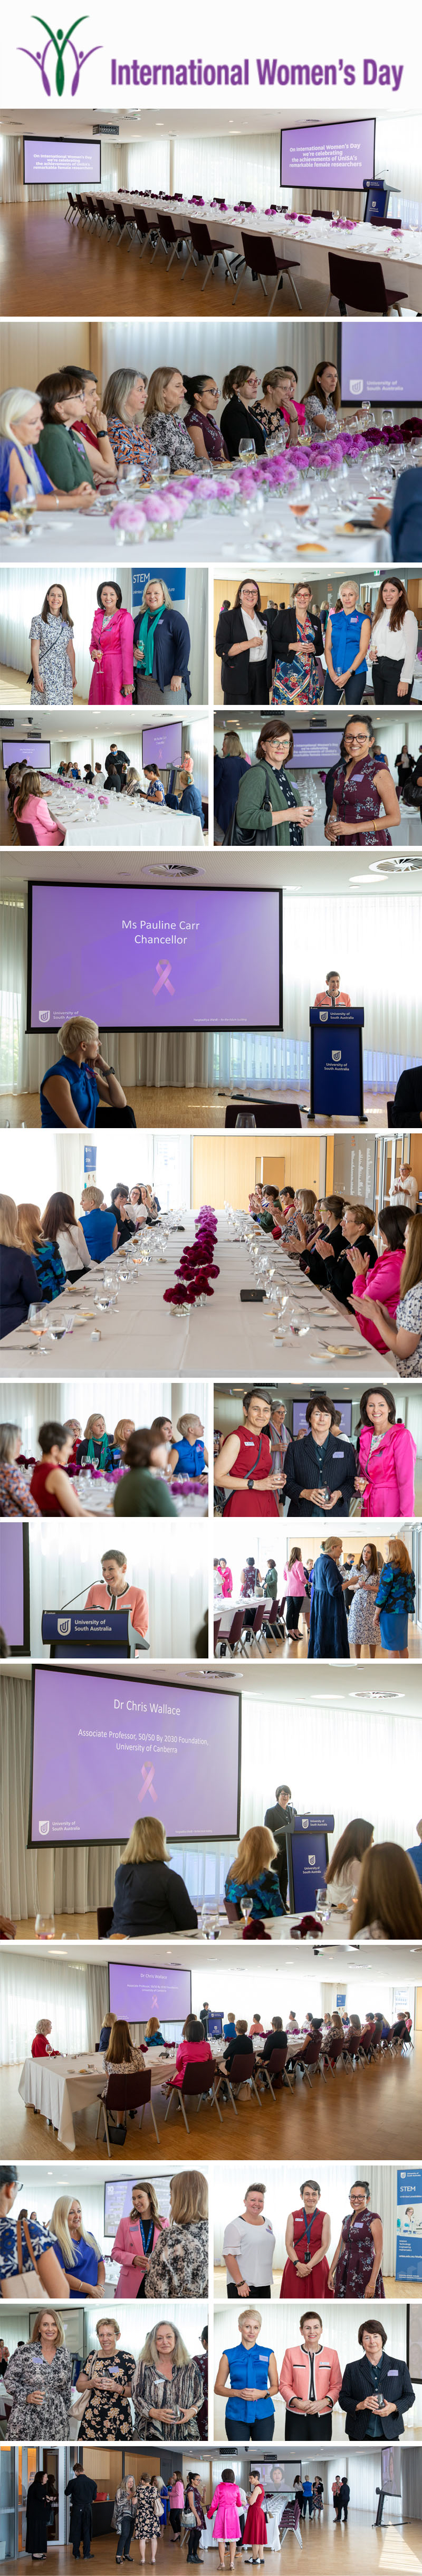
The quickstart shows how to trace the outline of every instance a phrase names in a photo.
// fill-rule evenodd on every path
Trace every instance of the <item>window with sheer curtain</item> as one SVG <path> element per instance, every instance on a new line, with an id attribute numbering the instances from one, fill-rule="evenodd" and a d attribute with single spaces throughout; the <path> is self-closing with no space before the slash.
<path id="1" fill-rule="evenodd" d="M 207 1382 L 191 1379 L 171 1381 L 168 1375 L 155 1379 L 96 1377 L 95 1382 L 70 1376 L 61 1386 L 48 1382 L 44 1374 L 40 1382 L 27 1385 L 8 1383 L 7 1392 L 8 1419 L 19 1422 L 22 1432 L 22 1441 L 26 1454 L 32 1454 L 42 1423 L 49 1419 L 65 1421 L 82 1420 L 82 1429 L 93 1412 L 101 1413 L 110 1430 L 122 1419 L 132 1419 L 138 1424 L 141 1408 L 143 1419 L 149 1423 L 161 1414 L 175 1423 L 182 1412 L 197 1411 L 206 1424 L 208 1390 Z M 209 1446 L 206 1426 L 205 1441 Z"/>
<path id="2" fill-rule="evenodd" d="M 190 1207 L 190 1136 L 187 1130 L 137 1131 L 136 1143 L 130 1146 L 126 1138 L 123 1166 L 114 1131 L 102 1129 L 98 1141 L 95 1180 L 107 1201 L 121 1169 L 130 1186 L 149 1184 L 156 1191 L 161 1210 Z M 47 1196 L 58 1190 L 66 1192 L 73 1197 L 77 1214 L 86 1178 L 84 1163 L 84 1137 L 68 1133 L 49 1135 L 47 1153 L 45 1136 L 27 1129 L 20 1139 L 20 1195 L 22 1200 L 34 1200 L 44 1208 Z M 4 1186 L 14 1197 L 16 1181 L 16 1152 L 14 1135 L 11 1131 L 3 1137 L 3 1166 Z"/>
<path id="3" fill-rule="evenodd" d="M 8 1948 L 0 1990 L 0 2058 L 3 2065 L 17 2064 L 29 2055 L 38 2020 L 46 2017 L 52 2021 L 51 2045 L 64 2054 L 83 2050 L 91 2044 L 91 2016 L 87 1974 L 84 1966 L 58 1960 L 49 1950 L 48 1959 L 37 1950 L 33 1958 L 21 1957 Z M 104 2010 L 107 2010 L 107 1971 L 104 1971 Z"/>
<path id="4" fill-rule="evenodd" d="M 334 1831 L 329 1837 L 329 1856 L 353 1815 L 359 1811 L 373 1824 L 375 1842 L 392 1839 L 407 1850 L 415 1840 L 415 1723 L 402 1715 L 400 1702 L 394 1712 L 378 1710 L 375 1716 L 372 1703 L 354 1704 L 346 1752 L 337 1712 L 320 1704 L 311 1707 L 304 1697 L 299 1709 L 284 1696 L 280 1712 L 258 1690 L 252 1701 L 243 1694 L 241 1833 L 261 1822 L 265 1808 L 274 1802 L 276 1779 L 285 1777 L 292 1785 L 292 1797 L 298 1809 L 332 1812 L 335 1820 Z M 283 1538 L 279 1531 L 280 1590 L 284 1559 Z M 293 1752 L 297 1743 L 298 1760 Z"/>
<path id="5" fill-rule="evenodd" d="M 183 312 L 170 322 L 163 321 L 161 347 L 157 319 L 145 315 L 141 321 L 113 319 L 102 324 L 103 381 L 104 387 L 110 372 L 119 366 L 142 367 L 148 376 L 160 362 L 191 371 L 198 362 L 221 389 L 224 377 L 242 354 L 251 365 L 255 363 L 261 382 L 263 370 L 273 368 L 278 360 L 295 365 L 299 381 L 299 394 L 303 395 L 315 367 L 325 357 L 337 365 L 338 325 L 324 320 L 307 322 L 305 350 L 302 324 L 289 319 L 282 323 L 275 319 L 251 318 L 242 324 L 242 343 L 239 339 L 239 321 L 229 311 L 223 320 L 205 317 L 197 321 L 185 317 Z M 215 416 L 220 418 L 221 402 Z"/>

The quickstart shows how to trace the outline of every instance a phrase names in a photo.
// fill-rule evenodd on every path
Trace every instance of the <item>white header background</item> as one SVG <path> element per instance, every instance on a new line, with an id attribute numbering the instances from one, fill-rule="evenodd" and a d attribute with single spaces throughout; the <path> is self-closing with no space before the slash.
<path id="1" fill-rule="evenodd" d="M 421 37 L 417 38 L 417 10 L 409 4 L 400 13 L 394 0 L 384 0 L 383 9 L 368 8 L 368 0 L 355 0 L 354 12 L 339 13 L 337 0 L 327 0 L 319 12 L 306 0 L 296 19 L 268 6 L 261 14 L 251 0 L 245 0 L 241 13 L 228 9 L 226 0 L 215 0 L 210 19 L 207 10 L 189 14 L 186 28 L 169 0 L 155 13 L 126 4 L 116 10 L 113 0 L 95 0 L 75 31 L 74 42 L 84 53 L 96 45 L 100 48 L 82 69 L 75 99 L 70 98 L 74 59 L 67 47 L 64 58 L 65 81 L 62 101 L 56 95 L 54 49 L 50 46 L 47 65 L 52 97 L 47 101 L 39 69 L 20 48 L 42 51 L 47 38 L 28 5 L 6 15 L 2 36 L 3 109 L 45 109 L 59 128 L 61 111 L 76 118 L 94 106 L 116 117 L 136 108 L 156 114 L 171 126 L 177 111 L 190 108 L 201 118 L 221 104 L 221 119 L 264 109 L 274 125 L 288 111 L 293 122 L 323 114 L 356 116 L 391 107 L 414 114 L 422 67 Z M 157 87 L 112 86 L 112 58 L 127 62 L 188 62 L 190 56 L 205 63 L 249 61 L 249 86 L 162 86 L 161 75 Z M 336 65 L 337 83 L 329 81 L 259 85 L 257 53 L 287 64 Z M 45 0 L 45 25 L 65 33 L 79 13 L 76 0 Z M 368 56 L 376 63 L 376 79 L 365 85 L 362 65 Z M 349 86 L 344 77 L 346 63 L 354 65 L 355 79 Z M 393 67 L 402 75 L 396 87 Z"/>

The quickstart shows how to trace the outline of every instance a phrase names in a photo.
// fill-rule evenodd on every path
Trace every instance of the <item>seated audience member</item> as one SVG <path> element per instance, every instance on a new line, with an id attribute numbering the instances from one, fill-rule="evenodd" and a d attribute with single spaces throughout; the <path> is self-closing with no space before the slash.
<path id="1" fill-rule="evenodd" d="M 199 790 L 194 784 L 193 775 L 193 757 L 186 752 L 179 774 L 179 786 L 177 791 L 167 793 L 165 800 L 167 807 L 183 814 L 199 816 L 202 829 L 206 827 L 201 796 Z"/>
<path id="2" fill-rule="evenodd" d="M 64 2283 L 55 2247 L 51 2243 L 50 2230 L 39 2222 L 34 2209 L 29 2217 L 19 2206 L 14 2218 L 12 2214 L 18 2191 L 18 2173 L 16 2165 L 8 2163 L 1 2166 L 0 2199 L 0 2296 L 13 2297 L 12 2286 L 4 2291 L 4 2284 L 14 2285 L 16 2298 L 19 2299 L 19 2282 L 29 2274 L 33 2274 L 34 2263 L 44 2292 L 51 2300 L 69 2296 L 68 2284 Z"/>
<path id="3" fill-rule="evenodd" d="M 231 462 L 239 457 L 240 441 L 246 438 L 253 443 L 257 455 L 265 455 L 266 435 L 256 412 L 258 389 L 258 378 L 254 369 L 238 362 L 224 379 L 222 389 L 225 408 L 221 415 L 220 427 Z"/>
<path id="4" fill-rule="evenodd" d="M 378 2443 L 384 2440 L 384 2426 L 387 2425 L 387 2440 L 396 2439 L 405 2431 L 403 2417 L 415 2403 L 415 2394 L 407 2365 L 404 2360 L 391 2356 L 387 2349 L 387 2332 L 378 2320 L 368 2318 L 359 2328 L 357 2337 L 361 2358 L 346 2364 L 338 2394 L 339 2404 L 346 2417 L 345 2430 L 349 2441 L 371 2440 Z M 381 2412 L 378 2402 L 381 2398 Z"/>
<path id="5" fill-rule="evenodd" d="M 194 2063 L 209 2068 L 213 2065 L 212 2051 L 209 2042 L 204 2036 L 203 2023 L 192 2013 L 187 2016 L 183 2029 L 182 2039 L 177 2048 L 176 2055 L 176 2072 L 170 2079 L 167 2089 L 169 2093 L 180 2085 L 187 2066 Z M 198 2093 L 202 2090 L 199 2076 Z"/>
<path id="6" fill-rule="evenodd" d="M 113 1252 L 117 1250 L 118 1232 L 114 1209 L 106 1206 L 103 1193 L 96 1185 L 86 1184 L 81 1195 L 81 1226 L 91 1261 L 101 1263 Z"/>
<path id="7" fill-rule="evenodd" d="M 197 1928 L 198 1919 L 182 1877 L 172 1869 L 163 1824 L 155 1818 L 137 1818 L 116 1873 L 112 1932 L 127 1935 L 166 1933 Z"/>
<path id="8" fill-rule="evenodd" d="M 58 2056 L 60 2052 L 51 2048 L 49 2040 L 52 2024 L 50 2019 L 41 2018 L 36 2025 L 35 2035 L 31 2045 L 31 2054 L 33 2058 Z"/>
<path id="9" fill-rule="evenodd" d="M 362 1863 L 373 1842 L 374 1826 L 358 1816 L 346 1828 L 335 1846 L 325 1873 L 325 1879 L 330 1895 L 331 1910 L 350 1911 L 359 1891 Z"/>
<path id="10" fill-rule="evenodd" d="M 155 762 L 144 763 L 144 774 L 149 783 L 146 793 L 146 801 L 158 806 L 164 806 L 167 800 L 163 783 L 161 779 L 158 767 Z"/>
<path id="11" fill-rule="evenodd" d="M 0 397 L 0 507 L 7 515 L 17 503 L 27 500 L 39 511 L 91 507 L 93 494 L 90 479 L 80 480 L 76 490 L 57 487 L 47 471 L 41 457 L 41 436 L 43 425 L 43 413 L 40 396 L 25 389 L 12 387 Z"/>
<path id="12" fill-rule="evenodd" d="M 40 381 L 37 392 L 42 408 L 42 426 L 39 438 L 39 453 L 43 466 L 55 485 L 69 495 L 81 488 L 83 493 L 89 485 L 92 499 L 94 494 L 94 474 L 86 443 L 75 426 L 81 407 L 81 390 L 72 373 L 64 368 L 48 375 Z"/>
<path id="13" fill-rule="evenodd" d="M 22 1433 L 19 1425 L 3 1422 L 0 1426 L 0 1518 L 17 1519 L 38 1516 L 38 1507 L 28 1490 L 25 1478 L 18 1463 L 21 1451 Z"/>
<path id="14" fill-rule="evenodd" d="M 344 1591 L 340 1565 L 342 1550 L 342 1541 L 332 1535 L 321 1542 L 321 1553 L 314 1564 L 308 1647 L 308 1660 L 335 1657 L 349 1660 L 350 1652 Z"/>
<path id="15" fill-rule="evenodd" d="M 212 375 L 197 374 L 186 377 L 185 391 L 189 407 L 185 417 L 185 425 L 192 440 L 195 455 L 205 462 L 209 459 L 217 463 L 223 463 L 227 458 L 227 449 L 214 415 L 219 401 L 219 390 Z"/>
<path id="16" fill-rule="evenodd" d="M 403 1252 L 398 1285 L 398 1300 L 393 1314 L 391 1310 L 391 1300 L 374 1300 L 371 1307 L 369 1290 L 368 1303 L 364 1295 L 358 1313 L 373 1315 L 378 1344 L 381 1349 L 391 1349 L 400 1378 L 420 1377 L 422 1373 L 422 1209 L 411 1215 L 407 1215 Z M 407 1212 L 398 1210 L 397 1219 Z"/>
<path id="17" fill-rule="evenodd" d="M 267 1915 L 281 1915 L 285 1910 L 278 1877 L 273 1865 L 278 1859 L 277 1846 L 269 1828 L 256 1826 L 249 1829 L 240 1842 L 235 1860 L 229 1864 L 225 1885 L 225 1897 L 235 1907 L 240 1920 L 243 1905 L 250 1901 L 250 1913 L 253 1920 L 260 1920 Z"/>
<path id="18" fill-rule="evenodd" d="M 73 1198 L 62 1192 L 56 1192 L 48 1201 L 42 1220 L 43 1233 L 59 1253 L 67 1281 L 71 1286 L 92 1265 L 81 1224 L 76 1216 Z"/>
<path id="19" fill-rule="evenodd" d="M 19 834 L 19 825 L 21 821 L 26 833 L 29 827 L 31 838 L 43 847 L 62 846 L 65 838 L 65 831 L 55 818 L 53 811 L 42 792 L 42 779 L 40 771 L 35 768 L 26 767 L 22 772 L 13 803 L 13 811 Z"/>
<path id="20" fill-rule="evenodd" d="M 159 1438 L 146 1425 L 133 1431 L 126 1443 L 125 1458 L 125 1474 L 115 1490 L 113 1504 L 114 1515 L 118 1517 L 147 1517 L 176 1516 L 176 1506 L 165 1481 L 168 1459 L 167 1443 Z"/>
<path id="21" fill-rule="evenodd" d="M 38 1278 L 33 1257 L 23 1251 L 19 1230 L 18 1209 L 10 1197 L 2 1193 L 0 1197 L 0 1245 L 1 1257 L 0 1280 L 0 1339 L 6 1337 L 26 1321 L 30 1306 L 40 1301 L 40 1294 Z"/>
<path id="22" fill-rule="evenodd" d="M 194 1478 L 202 1477 L 208 1466 L 208 1453 L 204 1445 L 203 1433 L 204 1427 L 198 1415 L 186 1413 L 179 1418 L 176 1428 L 181 1438 L 172 1442 L 168 1460 L 168 1467 L 173 1477 L 185 1475 Z"/>
<path id="23" fill-rule="evenodd" d="M 338 413 L 341 407 L 341 394 L 338 374 L 336 366 L 323 358 L 315 368 L 304 399 L 305 418 L 311 428 L 312 438 L 316 436 L 332 436 L 338 425 Z"/>
<path id="24" fill-rule="evenodd" d="M 396 1087 L 393 1104 L 395 1115 L 394 1125 L 401 1126 L 418 1127 L 422 1122 L 422 1064 L 405 1069 L 400 1075 Z"/>
<path id="25" fill-rule="evenodd" d="M 377 1256 L 372 1237 L 375 1220 L 374 1212 L 362 1202 L 346 1204 L 338 1227 L 325 1243 L 318 1235 L 316 1247 L 318 1262 L 323 1264 L 324 1286 L 330 1290 L 341 1305 L 349 1304 L 354 1291 L 355 1277 L 354 1250 L 362 1257 L 362 1276 L 365 1281 L 369 1269 L 377 1265 Z"/>
<path id="26" fill-rule="evenodd" d="M 136 1125 L 133 1109 L 127 1107 L 125 1095 L 113 1069 L 102 1055 L 97 1024 L 85 1018 L 77 1017 L 64 1023 L 57 1035 L 62 1054 L 43 1078 L 40 1086 L 41 1126 L 82 1128 L 95 1125 L 102 1105 L 107 1105 L 107 1125 Z"/>
<path id="27" fill-rule="evenodd" d="M 38 1281 L 38 1297 L 43 1302 L 51 1302 L 66 1286 L 66 1272 L 57 1241 L 49 1234 L 45 1219 L 41 1219 L 41 1210 L 34 1203 L 23 1203 L 18 1206 L 18 1219 L 19 1233 L 23 1248 L 33 1259 Z"/>
<path id="28" fill-rule="evenodd" d="M 108 2043 L 104 2051 L 104 2070 L 108 2082 L 109 2074 L 121 2077 L 143 2072 L 145 2063 L 145 2045 L 133 2043 L 130 2029 L 126 2020 L 113 2016 L 108 2035 Z M 113 2109 L 113 2127 L 121 2127 L 122 2143 L 126 2134 L 125 2117 L 119 2122 L 117 2112 Z M 107 2082 L 102 2089 L 105 2097 L 107 2090 Z"/>
<path id="29" fill-rule="evenodd" d="M 119 1418 L 114 1430 L 113 1440 L 114 1456 L 114 1464 L 124 1464 L 125 1460 L 127 1441 L 135 1429 L 133 1418 L 124 1416 Z"/>
<path id="30" fill-rule="evenodd" d="M 266 439 L 276 437 L 281 421 L 288 426 L 288 446 L 296 444 L 299 430 L 305 428 L 305 404 L 297 398 L 298 377 L 294 366 L 276 366 L 262 377 L 262 399 L 253 404 L 253 418 L 260 423 Z"/>
<path id="31" fill-rule="evenodd" d="M 410 1847 L 408 1855 L 416 1870 L 419 1879 L 422 1886 L 422 1817 L 418 1823 L 416 1829 L 418 1837 L 417 1845 Z"/>
<path id="32" fill-rule="evenodd" d="M 123 1184 L 119 1181 L 112 1189 L 110 1193 L 110 1201 L 115 1217 L 117 1225 L 117 1239 L 118 1249 L 122 1249 L 129 1242 L 133 1243 L 134 1237 L 134 1221 L 130 1219 L 127 1212 L 128 1204 L 128 1185 Z"/>
<path id="33" fill-rule="evenodd" d="M 114 1611 L 121 1606 L 129 1611 L 131 1624 L 136 1633 L 145 1638 L 148 1631 L 148 1602 L 146 1592 L 127 1580 L 127 1560 L 123 1552 L 116 1550 L 111 1546 L 102 1556 L 102 1579 L 90 1586 L 85 1605 L 86 1610 L 102 1609 Z"/>
<path id="34" fill-rule="evenodd" d="M 223 2063 L 229 2076 L 236 2068 L 236 2059 L 246 2057 L 250 2060 L 251 2072 L 253 2072 L 254 2060 L 253 2042 L 249 2032 L 246 2020 L 239 2017 L 235 2022 L 235 2026 L 224 2052 Z"/>
<path id="35" fill-rule="evenodd" d="M 372 525 L 377 528 L 389 526 L 392 560 L 411 564 L 420 560 L 422 544 L 422 470 L 419 466 L 409 467 L 400 474 L 395 482 L 393 504 L 379 501 L 375 503 L 372 512 Z"/>
<path id="36" fill-rule="evenodd" d="M 65 1434 L 61 1423 L 49 1422 L 40 1427 L 38 1439 L 42 1454 L 40 1462 L 34 1466 L 31 1481 L 31 1493 L 40 1510 L 43 1517 L 74 1516 L 86 1518 L 86 1514 L 75 1493 L 73 1484 L 66 1473 L 72 1446 L 71 1438 Z"/>
<path id="37" fill-rule="evenodd" d="M 200 467 L 193 443 L 180 407 L 185 398 L 186 390 L 183 375 L 178 370 L 168 366 L 154 369 L 149 379 L 145 410 L 145 422 L 149 437 L 153 444 L 153 463 L 160 457 L 167 459 L 171 476 L 183 473 L 196 474 Z"/>
<path id="38" fill-rule="evenodd" d="M 381 1303 L 389 1318 L 394 1321 L 400 1293 L 400 1277 L 404 1259 L 409 1211 L 407 1207 L 386 1205 L 379 1211 L 378 1228 L 381 1239 L 380 1257 L 368 1268 L 367 1251 L 358 1246 L 357 1238 L 350 1250 L 349 1260 L 355 1274 L 352 1290 L 353 1309 L 362 1337 L 381 1352 L 385 1347 L 378 1326 L 372 1318 L 372 1302 Z"/>
<path id="39" fill-rule="evenodd" d="M 356 1907 L 353 1912 L 353 1938 L 370 1940 L 417 1939 L 422 1938 L 422 1889 L 412 1862 L 399 1845 L 392 1842 L 383 1842 L 368 1849 L 362 1862 Z"/>
<path id="40" fill-rule="evenodd" d="M 146 2285 L 148 2298 L 208 2297 L 208 2189 L 205 2175 L 190 2167 L 173 2177 L 170 2183 L 170 2216 L 167 2230 L 162 2230 L 149 2261 Z"/>
<path id="41" fill-rule="evenodd" d="M 107 423 L 109 441 L 118 469 L 125 475 L 126 470 L 135 464 L 140 481 L 149 483 L 154 459 L 150 439 L 144 432 L 143 421 L 146 399 L 146 377 L 140 372 L 126 367 L 115 370 L 109 377 L 104 391 L 102 407 Z"/>
<path id="42" fill-rule="evenodd" d="M 76 1449 L 76 1463 L 79 1470 L 85 1466 L 101 1468 L 103 1472 L 109 1472 L 113 1466 L 114 1446 L 111 1436 L 107 1434 L 104 1416 L 95 1412 L 88 1417 L 84 1435 L 78 1439 Z"/>
<path id="43" fill-rule="evenodd" d="M 333 2409 L 339 2397 L 341 2386 L 341 2367 L 336 2349 L 325 2344 L 322 2338 L 322 2320 L 316 2311 L 306 2311 L 299 2320 L 301 2343 L 286 2349 L 280 2372 L 280 2393 L 286 2400 L 285 2441 L 298 2441 L 298 2424 L 302 2442 L 331 2441 Z"/>
<path id="44" fill-rule="evenodd" d="M 337 1517 L 348 1517 L 355 1486 L 356 1460 L 355 1449 L 337 1429 L 335 1404 L 330 1396 L 318 1389 L 311 1393 L 306 1409 L 307 1431 L 302 1442 L 292 1438 L 286 1456 L 286 1488 L 290 1499 L 288 1516 L 318 1518 L 327 1510 L 334 1510 Z"/>
<path id="45" fill-rule="evenodd" d="M 60 2196 L 55 2202 L 49 2224 L 61 2273 L 61 2286 L 60 2295 L 63 2295 L 63 2276 L 68 2295 L 75 2297 L 101 2297 L 105 2287 L 105 2264 L 95 2236 L 83 2225 L 81 2204 L 77 2196 Z"/>

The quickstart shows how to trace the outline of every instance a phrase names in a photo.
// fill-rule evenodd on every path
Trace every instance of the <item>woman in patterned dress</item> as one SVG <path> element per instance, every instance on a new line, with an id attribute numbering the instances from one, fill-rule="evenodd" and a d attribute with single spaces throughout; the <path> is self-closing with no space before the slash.
<path id="1" fill-rule="evenodd" d="M 270 628 L 275 660 L 271 704 L 278 707 L 292 702 L 299 705 L 314 705 L 322 701 L 322 674 L 317 661 L 325 649 L 320 619 L 312 610 L 312 586 L 302 581 L 293 586 L 291 607 L 281 606 L 271 614 Z"/>
<path id="2" fill-rule="evenodd" d="M 136 466 L 139 481 L 149 482 L 154 459 L 150 438 L 144 434 L 142 422 L 146 399 L 146 378 L 142 373 L 130 368 L 120 368 L 111 373 L 104 392 L 102 408 L 106 417 L 110 442 L 117 465 L 125 474 L 129 467 Z"/>
<path id="3" fill-rule="evenodd" d="M 89 2390 L 88 2402 L 83 2414 L 83 2438 L 101 2442 L 130 2440 L 132 2436 L 132 2418 L 130 2402 L 135 2364 L 134 2354 L 127 2350 L 116 2351 L 120 2336 L 120 2329 L 115 2319 L 101 2318 L 96 2325 L 96 2333 L 100 2349 L 99 2355 L 94 2351 L 88 2354 L 78 2379 L 78 2390 Z"/>
<path id="4" fill-rule="evenodd" d="M 191 2297 L 208 2296 L 208 2191 L 205 2176 L 193 2169 L 187 2169 L 173 2177 L 170 2184 L 170 2220 L 168 2228 L 162 2232 L 150 2258 L 147 2281 L 148 2297 L 168 2298 L 173 2295 Z"/>
<path id="5" fill-rule="evenodd" d="M 329 2275 L 329 2293 L 342 2298 L 385 2299 L 385 2292 L 382 2274 L 383 2228 L 380 2216 L 370 2208 L 370 2186 L 365 2180 L 354 2183 L 349 2192 L 351 2216 L 347 2214 L 342 2223 L 340 2239 L 333 2255 Z"/>
<path id="6" fill-rule="evenodd" d="M 60 2317 L 51 2309 L 38 2312 L 29 2342 L 17 2346 L 10 2356 L 3 2382 L 6 2395 L 12 2402 L 7 2428 L 9 2438 L 32 2443 L 67 2441 L 69 2437 L 69 2414 L 71 2398 L 72 2370 L 71 2357 L 65 2346 L 63 2328 Z"/>
<path id="7" fill-rule="evenodd" d="M 375 1623 L 375 1606 L 379 1582 L 378 1550 L 373 1543 L 365 1543 L 358 1564 L 353 1598 L 348 1618 L 348 1643 L 354 1646 L 357 1659 L 360 1659 L 362 1646 L 368 1646 L 370 1658 L 375 1659 L 377 1644 L 377 1627 Z"/>
<path id="8" fill-rule="evenodd" d="M 170 2323 L 160 2320 L 147 2337 L 137 2365 L 132 2392 L 135 2411 L 135 2435 L 145 2440 L 199 2440 L 197 2415 L 202 2399 L 202 2382 L 197 2360 L 189 2355 L 180 2334 Z"/>
<path id="9" fill-rule="evenodd" d="M 53 582 L 45 596 L 40 614 L 32 618 L 30 632 L 32 672 L 31 705 L 39 706 L 40 697 L 44 706 L 73 705 L 73 691 L 76 684 L 75 654 L 73 640 L 73 623 L 70 616 L 66 590 Z"/>
<path id="10" fill-rule="evenodd" d="M 139 2551 L 141 2564 L 145 2564 L 145 2551 L 146 2539 L 150 2541 L 151 2563 L 155 2560 L 160 2527 L 160 2504 L 159 2491 L 154 2479 L 142 2476 L 137 2486 L 135 2524 L 135 2535 L 139 2542 Z"/>
<path id="11" fill-rule="evenodd" d="M 325 825 L 325 839 L 335 844 L 338 839 L 346 838 L 350 847 L 391 847 L 391 832 L 386 826 L 390 823 L 396 828 L 400 822 L 400 807 L 395 785 L 387 765 L 381 764 L 377 748 L 371 749 L 371 723 L 364 715 L 356 714 L 346 724 L 340 743 L 340 762 L 335 772 L 332 808 Z"/>
<path id="12" fill-rule="evenodd" d="M 31 2248 L 39 2281 L 46 2295 L 52 2298 L 69 2297 L 69 2285 L 64 2283 L 56 2251 L 52 2244 L 49 2229 L 41 2224 L 33 2212 L 25 2225 L 19 2212 L 15 2221 L 11 2215 L 18 2187 L 18 2173 L 15 2164 L 3 2165 L 0 2193 L 0 2299 L 3 2281 L 19 2280 L 20 2272 L 32 2274 L 35 2290 L 35 2278 L 31 2255 Z"/>

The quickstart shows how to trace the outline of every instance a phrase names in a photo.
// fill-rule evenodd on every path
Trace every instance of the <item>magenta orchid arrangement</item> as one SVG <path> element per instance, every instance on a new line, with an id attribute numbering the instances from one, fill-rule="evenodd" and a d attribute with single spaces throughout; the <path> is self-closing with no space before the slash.
<path id="1" fill-rule="evenodd" d="M 212 1297 L 214 1290 L 211 1284 L 219 1275 L 219 1268 L 214 1259 L 217 1234 L 217 1222 L 215 1210 L 204 1204 L 195 1220 L 195 1240 L 193 1244 L 184 1248 L 176 1272 L 176 1285 L 164 1291 L 164 1300 L 176 1311 L 195 1304 L 197 1299 L 204 1296 Z"/>
<path id="2" fill-rule="evenodd" d="M 409 444 L 422 433 L 422 421 L 415 416 L 403 424 L 390 427 L 369 429 L 364 432 L 343 430 L 337 437 L 311 441 L 309 445 L 288 449 L 273 457 L 267 455 L 257 458 L 253 465 L 234 464 L 228 474 L 201 475 L 200 494 L 203 511 L 233 504 L 237 499 L 251 502 L 262 489 L 269 496 L 290 488 L 313 467 L 318 475 L 344 461 L 352 466 L 358 458 L 372 448 L 382 446 L 387 449 L 403 442 Z M 110 528 L 120 528 L 128 537 L 138 538 L 147 533 L 149 524 L 179 523 L 188 513 L 192 501 L 198 504 L 198 481 L 195 475 L 185 474 L 181 485 L 175 476 L 164 494 L 148 492 L 130 501 L 118 500 L 110 515 Z"/>

